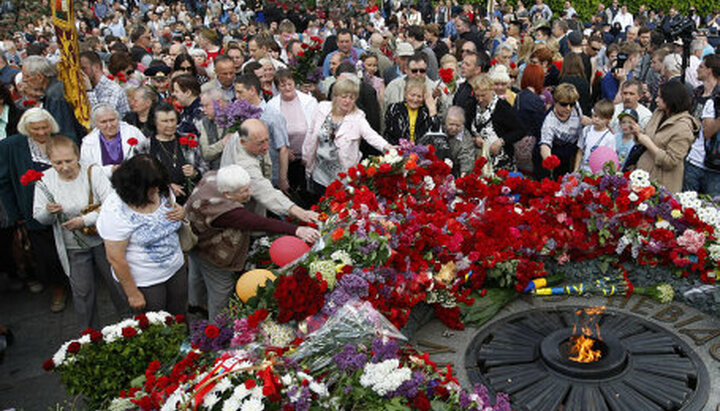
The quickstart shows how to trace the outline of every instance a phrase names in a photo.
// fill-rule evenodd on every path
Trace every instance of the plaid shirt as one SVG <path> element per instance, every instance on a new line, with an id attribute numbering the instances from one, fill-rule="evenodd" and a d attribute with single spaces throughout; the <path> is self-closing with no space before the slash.
<path id="1" fill-rule="evenodd" d="M 120 120 L 130 111 L 129 105 L 125 91 L 121 86 L 107 78 L 106 76 L 102 76 L 100 80 L 93 90 L 88 93 L 88 98 L 92 109 L 99 104 L 102 103 L 108 104 L 118 110 Z"/>

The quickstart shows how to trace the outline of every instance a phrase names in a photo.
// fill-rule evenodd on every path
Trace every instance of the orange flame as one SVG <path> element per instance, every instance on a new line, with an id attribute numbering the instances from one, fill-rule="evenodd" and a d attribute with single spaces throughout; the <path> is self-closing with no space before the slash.
<path id="1" fill-rule="evenodd" d="M 584 335 L 571 337 L 571 341 L 573 344 L 570 350 L 570 355 L 569 359 L 576 362 L 587 363 L 598 361 L 601 357 L 601 350 L 594 350 L 592 349 L 595 343 L 595 340 Z"/>
<path id="2" fill-rule="evenodd" d="M 577 311 L 579 327 L 577 323 L 573 325 L 573 335 L 570 339 L 571 345 L 569 359 L 576 362 L 588 363 L 598 361 L 601 357 L 601 350 L 592 350 L 596 340 L 591 337 L 595 337 L 598 341 L 602 339 L 596 316 L 603 313 L 605 309 L 604 305 L 597 307 L 590 307 Z M 578 334 L 578 327 L 580 331 Z"/>

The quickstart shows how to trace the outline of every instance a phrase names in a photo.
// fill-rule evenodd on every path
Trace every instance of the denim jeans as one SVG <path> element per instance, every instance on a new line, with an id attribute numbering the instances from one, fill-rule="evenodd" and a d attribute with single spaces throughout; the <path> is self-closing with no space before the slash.
<path id="1" fill-rule="evenodd" d="M 707 194 L 713 197 L 720 196 L 720 172 L 696 166 L 686 161 L 685 166 L 685 172 L 683 180 L 683 191 L 695 191 L 701 194 Z"/>

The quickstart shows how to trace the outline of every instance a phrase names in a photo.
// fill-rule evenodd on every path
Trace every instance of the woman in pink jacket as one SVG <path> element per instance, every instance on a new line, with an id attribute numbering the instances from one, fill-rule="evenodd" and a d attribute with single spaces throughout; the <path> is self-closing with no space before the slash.
<path id="1" fill-rule="evenodd" d="M 340 79 L 333 86 L 331 102 L 321 102 L 311 123 L 302 147 L 303 159 L 305 163 L 309 191 L 315 195 L 317 200 L 323 195 L 328 185 L 337 177 L 338 173 L 343 172 L 355 165 L 361 160 L 360 143 L 361 139 L 365 139 L 370 145 L 379 150 L 383 151 L 391 145 L 371 128 L 365 117 L 364 113 L 356 107 L 355 102 L 359 93 L 359 85 L 351 79 Z"/>

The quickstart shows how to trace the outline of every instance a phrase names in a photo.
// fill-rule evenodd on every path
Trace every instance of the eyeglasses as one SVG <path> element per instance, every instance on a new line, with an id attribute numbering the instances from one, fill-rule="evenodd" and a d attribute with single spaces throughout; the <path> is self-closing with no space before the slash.
<path id="1" fill-rule="evenodd" d="M 601 51 L 601 47 L 591 47 L 593 51 L 594 50 L 595 52 L 599 52 Z"/>
<path id="2" fill-rule="evenodd" d="M 558 104 L 565 108 L 574 106 L 577 103 L 575 102 L 557 102 L 557 104 Z"/>
<path id="3" fill-rule="evenodd" d="M 192 67 L 186 66 L 180 66 L 177 71 L 192 71 Z"/>
<path id="4" fill-rule="evenodd" d="M 474 50 L 470 49 L 461 49 L 461 52 L 464 53 L 471 53 L 475 52 Z"/>
<path id="5" fill-rule="evenodd" d="M 422 74 L 426 73 L 427 69 L 417 68 L 415 69 L 410 69 L 411 73 L 416 74 Z"/>

